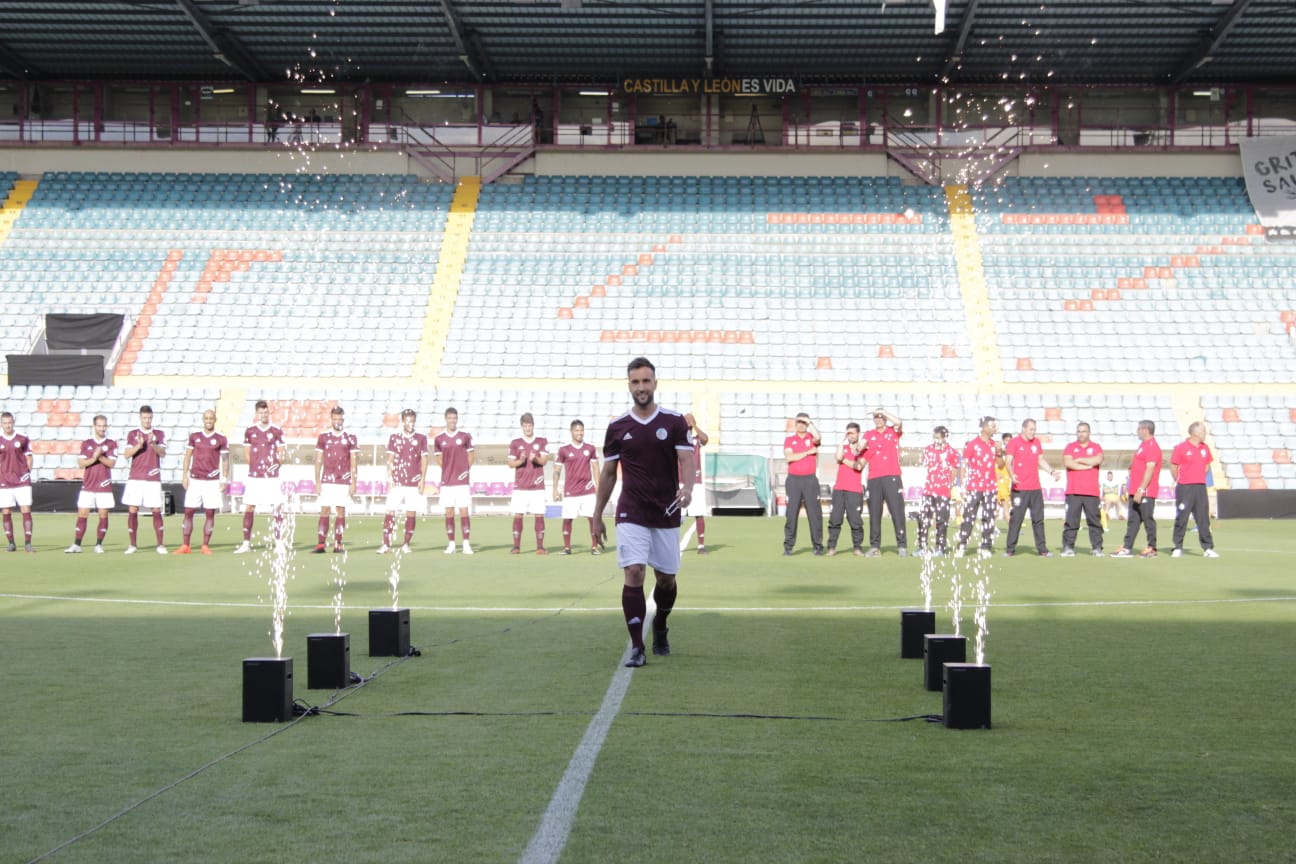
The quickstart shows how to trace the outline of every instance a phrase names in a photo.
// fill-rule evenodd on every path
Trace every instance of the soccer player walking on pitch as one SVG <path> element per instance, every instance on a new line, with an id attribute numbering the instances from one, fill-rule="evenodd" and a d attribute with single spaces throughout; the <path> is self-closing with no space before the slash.
<path id="1" fill-rule="evenodd" d="M 622 473 L 622 489 L 616 508 L 618 565 L 624 569 L 622 608 L 633 647 L 625 665 L 638 668 L 645 664 L 643 630 L 647 607 L 643 591 L 647 566 L 653 567 L 656 583 L 652 597 L 658 609 L 653 624 L 653 653 L 661 657 L 669 654 L 667 619 L 677 597 L 676 575 L 680 564 L 678 537 L 682 511 L 690 505 L 693 489 L 693 446 L 685 417 L 655 404 L 657 381 L 653 364 L 641 356 L 628 364 L 628 387 L 635 405 L 608 426 L 603 452 L 605 460 L 600 476 L 594 511 L 596 541 L 602 543 L 607 533 L 602 517 L 615 484 L 618 464 Z"/>
<path id="2" fill-rule="evenodd" d="M 182 466 L 182 484 L 185 490 L 184 515 L 182 523 L 183 545 L 177 550 L 177 554 L 191 554 L 190 543 L 196 509 L 204 509 L 205 516 L 201 554 L 212 555 L 209 543 L 215 527 L 215 514 L 222 504 L 223 489 L 227 487 L 230 470 L 227 437 L 215 431 L 216 413 L 209 408 L 202 416 L 203 429 L 189 435 Z"/>
<path id="3" fill-rule="evenodd" d="M 22 519 L 25 551 L 30 553 L 35 551 L 32 545 L 32 497 L 31 474 L 33 458 L 28 437 L 15 433 L 13 414 L 7 411 L 0 415 L 0 508 L 3 512 L 4 527 L 8 543 L 6 551 L 15 552 L 16 547 L 12 509 L 18 506 Z"/>

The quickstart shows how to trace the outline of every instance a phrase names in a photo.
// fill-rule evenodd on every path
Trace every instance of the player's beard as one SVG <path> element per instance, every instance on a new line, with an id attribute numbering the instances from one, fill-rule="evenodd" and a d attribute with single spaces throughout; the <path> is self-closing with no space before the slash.
<path id="1" fill-rule="evenodd" d="M 641 408 L 645 408 L 649 406 L 653 403 L 654 393 L 650 391 L 633 393 L 632 397 L 636 405 Z"/>

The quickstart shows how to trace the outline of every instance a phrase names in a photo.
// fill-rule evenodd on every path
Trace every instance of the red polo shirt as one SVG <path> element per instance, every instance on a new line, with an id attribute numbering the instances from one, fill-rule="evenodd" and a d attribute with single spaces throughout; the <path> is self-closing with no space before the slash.
<path id="1" fill-rule="evenodd" d="M 1005 449 L 1006 454 L 1011 457 L 1012 475 L 1012 489 L 1026 491 L 1040 490 L 1041 486 L 1039 475 L 1039 462 L 1043 448 L 1038 436 L 1029 440 L 1019 435 L 1009 441 Z"/>
<path id="2" fill-rule="evenodd" d="M 1154 467 L 1151 478 L 1144 490 L 1145 497 L 1157 498 L 1159 487 L 1159 477 L 1163 461 L 1163 453 L 1154 437 L 1150 437 L 1140 442 L 1131 462 L 1128 490 L 1130 495 L 1135 494 L 1143 480 L 1147 465 L 1152 464 Z"/>
<path id="3" fill-rule="evenodd" d="M 1205 443 L 1195 444 L 1189 439 L 1176 446 L 1172 452 L 1171 463 L 1179 467 L 1177 480 L 1178 484 L 1205 484 L 1207 468 L 1213 460 L 1212 454 Z"/>
<path id="4" fill-rule="evenodd" d="M 865 455 L 868 462 L 869 479 L 901 475 L 898 443 L 902 433 L 898 433 L 893 427 L 887 426 L 879 430 L 875 428 L 864 433 L 862 437 L 867 444 Z"/>
<path id="5" fill-rule="evenodd" d="M 996 456 L 996 448 L 993 440 L 984 440 L 981 436 L 977 436 L 966 445 L 963 455 L 965 463 L 965 491 L 994 494 L 997 489 L 995 466 Z"/>
<path id="6" fill-rule="evenodd" d="M 784 444 L 785 451 L 790 450 L 795 455 L 806 453 L 816 447 L 813 436 L 809 432 L 802 434 L 794 434 L 786 438 Z M 816 474 L 817 458 L 812 457 L 788 462 L 788 475 L 799 476 L 810 476 Z"/>
<path id="7" fill-rule="evenodd" d="M 1096 466 L 1089 469 L 1076 470 L 1068 469 L 1065 492 L 1069 495 L 1082 495 L 1098 497 L 1100 493 L 1100 468 Z M 1064 456 L 1069 456 L 1074 459 L 1087 458 L 1100 455 L 1104 452 L 1101 447 L 1092 440 L 1083 445 L 1076 441 L 1068 444 L 1064 451 Z"/>
<path id="8" fill-rule="evenodd" d="M 862 493 L 863 489 L 862 480 L 862 468 L 858 470 L 854 467 L 856 461 L 862 457 L 852 451 L 849 444 L 843 443 L 838 454 L 843 460 L 838 466 L 837 474 L 834 489 L 849 492 Z"/>
<path id="9" fill-rule="evenodd" d="M 947 443 L 939 446 L 933 444 L 922 450 L 923 462 L 927 472 L 924 495 L 950 498 L 955 472 L 959 463 L 959 455 L 955 449 Z"/>

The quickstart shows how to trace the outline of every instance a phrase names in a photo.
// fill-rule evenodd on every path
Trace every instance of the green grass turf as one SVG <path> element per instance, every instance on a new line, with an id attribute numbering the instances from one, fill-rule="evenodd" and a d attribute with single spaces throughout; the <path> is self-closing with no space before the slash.
<path id="1" fill-rule="evenodd" d="M 994 729 L 958 731 L 922 721 L 872 722 L 942 711 L 941 694 L 922 689 L 920 661 L 898 659 L 899 609 L 919 602 L 916 559 L 780 556 L 781 519 L 709 519 L 709 557 L 686 554 L 672 629 L 673 655 L 637 670 L 586 788 L 562 861 L 1291 862 L 1296 794 L 1293 536 L 1288 523 L 1218 522 L 1219 561 L 1201 559 L 1193 533 L 1181 560 L 993 559 L 988 661 L 993 667 Z M 168 790 L 47 859 L 56 862 L 181 861 L 509 862 L 519 859 L 610 681 L 625 643 L 614 556 L 508 556 L 508 518 L 474 518 L 476 557 L 442 556 L 441 518 L 422 520 L 399 586 L 421 656 L 394 665 L 331 707 L 360 716 L 314 716 L 289 725 L 241 723 L 241 659 L 270 653 L 268 594 L 260 557 L 229 554 L 238 539 L 238 517 L 220 519 L 213 557 L 122 556 L 124 518 L 115 517 L 106 555 L 63 556 L 72 520 L 39 515 L 36 556 L 0 553 L 0 647 L 6 687 L 0 750 L 0 861 L 27 862 L 159 791 Z M 294 655 L 297 699 L 320 706 L 335 694 L 306 689 L 305 634 L 333 630 L 333 579 L 341 567 L 353 670 L 368 676 L 389 662 L 367 656 L 367 608 L 389 606 L 388 559 L 374 555 L 380 519 L 353 519 L 348 556 L 296 556 L 284 653 Z M 220 757 L 246 747 L 179 785 L 168 786 Z M 397 716 L 399 712 L 477 712 L 469 715 Z M 303 518 L 297 538 L 313 534 L 315 519 Z M 950 596 L 941 580 L 935 605 Z"/>

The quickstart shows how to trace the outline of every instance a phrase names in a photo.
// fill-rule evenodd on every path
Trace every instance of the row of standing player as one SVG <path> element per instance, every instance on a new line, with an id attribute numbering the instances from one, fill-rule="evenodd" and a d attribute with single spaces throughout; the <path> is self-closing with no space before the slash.
<path id="1" fill-rule="evenodd" d="M 1004 556 L 1013 557 L 1025 518 L 1029 512 L 1036 551 L 1042 557 L 1051 557 L 1045 535 L 1041 469 L 1059 480 L 1062 473 L 1049 465 L 1033 419 L 1024 421 L 1020 433 L 1004 443 L 996 438 L 997 420 L 989 415 L 979 420 L 979 432 L 960 453 L 947 442 L 948 431 L 943 425 L 934 428 L 932 444 L 922 450 L 921 461 L 927 473 L 918 525 L 919 555 L 946 555 L 952 501 L 960 500 L 964 509 L 954 556 L 961 557 L 978 522 L 981 530 L 979 556 L 991 556 L 995 523 L 998 462 L 1005 463 L 1011 478 L 1011 507 Z M 805 412 L 796 416 L 796 431 L 784 441 L 788 467 L 784 555 L 791 555 L 795 544 L 800 507 L 805 506 L 815 555 L 834 555 L 843 517 L 850 523 L 855 555 L 880 556 L 882 506 L 891 513 L 899 556 L 908 555 L 899 448 L 903 431 L 900 419 L 880 408 L 872 412 L 876 428 L 861 436 L 859 424 L 851 422 L 835 454 L 838 471 L 833 490 L 826 549 L 821 543 L 822 526 L 816 466 L 823 437 Z M 1099 469 L 1105 459 L 1103 448 L 1091 439 L 1089 424 L 1081 422 L 1076 427 L 1076 439 L 1062 450 L 1066 482 L 1061 557 L 1073 557 L 1082 514 L 1086 520 L 1093 556 L 1103 555 Z M 1213 457 L 1205 441 L 1205 423 L 1191 423 L 1187 438 L 1172 450 L 1169 469 L 1175 482 L 1176 510 L 1172 557 L 1180 557 L 1190 516 L 1196 525 L 1205 558 L 1217 558 L 1210 529 L 1206 476 Z M 1135 557 L 1134 544 L 1141 527 L 1146 532 L 1146 545 L 1137 557 L 1157 557 L 1157 527 L 1154 512 L 1163 460 L 1152 420 L 1138 423 L 1138 443 L 1131 463 L 1127 497 L 1129 507 L 1125 539 L 1113 557 Z M 870 549 L 864 553 L 861 513 L 864 497 L 863 473 L 866 469 L 870 524 Z M 928 547 L 928 533 L 933 533 L 934 544 Z"/>
<path id="2" fill-rule="evenodd" d="M 405 513 L 403 548 L 408 549 L 418 516 L 426 510 L 425 485 L 430 451 L 434 454 L 441 472 L 440 501 L 446 511 L 447 555 L 455 552 L 455 516 L 459 516 L 464 553 L 471 554 L 471 493 L 468 477 L 475 458 L 471 434 L 458 429 L 458 413 L 452 407 L 445 412 L 446 429 L 429 444 L 427 436 L 414 431 L 417 415 L 411 408 L 401 412 L 402 429 L 390 436 L 387 446 L 388 490 L 381 553 L 391 551 L 398 514 Z M 102 553 L 109 512 L 114 506 L 111 472 L 120 456 L 132 460 L 122 500 L 128 507 L 129 555 L 137 551 L 138 510 L 152 509 L 158 554 L 165 554 L 160 461 L 166 454 L 166 433 L 152 426 L 153 412 L 149 406 L 141 406 L 139 428 L 129 431 L 123 451 L 107 434 L 107 417 L 94 417 L 94 435 L 82 443 L 77 464 L 84 470 L 74 542 L 65 552 L 80 553 L 91 510 L 99 511 L 95 550 Z M 216 514 L 231 477 L 227 437 L 215 431 L 216 413 L 210 409 L 203 414 L 203 428 L 188 437 L 181 474 L 185 492 L 182 554 L 188 554 L 197 510 L 206 513 L 200 552 L 208 555 Z M 331 520 L 334 552 L 342 552 L 347 510 L 356 492 L 358 440 L 344 429 L 345 409 L 333 408 L 329 428 L 316 439 L 315 478 L 320 514 L 315 553 L 325 553 Z M 281 429 L 270 422 L 268 402 L 255 404 L 255 422 L 244 433 L 249 468 L 244 497 L 243 539 L 235 553 L 249 552 L 256 508 L 272 511 L 272 537 L 281 538 L 284 498 L 279 476 L 285 438 Z M 584 424 L 578 420 L 571 422 L 572 442 L 559 448 L 554 461 L 554 499 L 563 503 L 564 554 L 570 554 L 573 519 L 590 518 L 591 550 L 598 555 L 602 545 L 593 542 L 593 513 L 599 450 L 584 441 Z M 529 413 L 522 417 L 522 436 L 510 443 L 509 465 L 515 469 L 513 553 L 517 553 L 524 513 L 536 514 L 537 551 L 544 554 L 544 465 L 551 459 L 546 439 L 534 436 L 534 421 Z M 0 503 L 13 549 L 12 506 L 21 508 L 27 552 L 31 550 L 31 441 L 13 430 L 13 415 L 5 411 L 0 438 Z M 696 511 L 699 552 L 705 554 L 705 521 L 700 502 Z M 687 416 L 698 449 L 707 442 L 707 435 Z M 695 479 L 700 481 L 701 461 L 696 459 Z"/>

